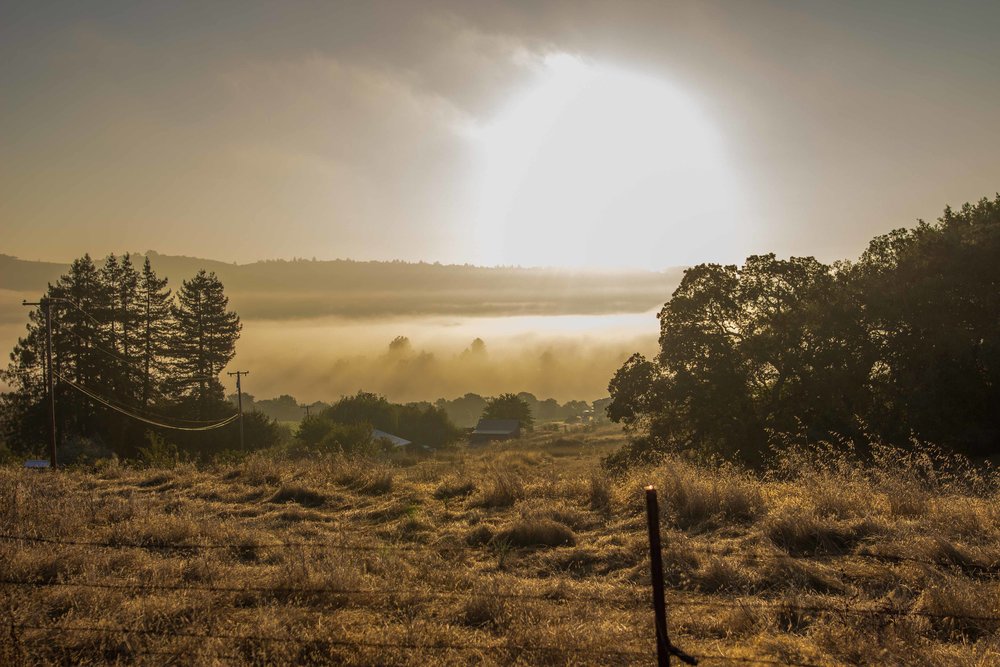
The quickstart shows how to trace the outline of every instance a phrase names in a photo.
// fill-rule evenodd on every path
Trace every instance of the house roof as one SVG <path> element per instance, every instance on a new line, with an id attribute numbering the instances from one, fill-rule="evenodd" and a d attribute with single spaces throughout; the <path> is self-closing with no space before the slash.
<path id="1" fill-rule="evenodd" d="M 372 434 L 373 439 L 378 440 L 387 440 L 391 442 L 394 447 L 403 447 L 412 444 L 411 441 L 402 438 L 377 429 L 373 429 Z"/>
<path id="2" fill-rule="evenodd" d="M 517 420 L 487 420 L 483 419 L 478 422 L 476 429 L 472 433 L 486 435 L 498 435 L 514 433 L 520 429 L 520 422 Z"/>

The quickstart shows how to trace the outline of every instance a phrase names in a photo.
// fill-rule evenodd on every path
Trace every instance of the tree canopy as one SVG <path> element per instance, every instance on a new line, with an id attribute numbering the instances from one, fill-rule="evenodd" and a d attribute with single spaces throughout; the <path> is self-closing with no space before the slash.
<path id="1" fill-rule="evenodd" d="M 485 407 L 482 414 L 482 419 L 501 420 L 518 420 L 522 428 L 528 431 L 532 430 L 534 421 L 531 409 L 527 401 L 519 395 L 511 393 L 504 393 L 495 397 L 487 398 Z"/>
<path id="2" fill-rule="evenodd" d="M 1000 195 L 946 214 L 936 222 L 876 237 L 858 262 L 825 265 L 810 257 L 781 259 L 772 254 L 748 257 L 742 266 L 703 264 L 687 269 L 682 282 L 660 312 L 659 355 L 651 360 L 635 354 L 616 372 L 610 383 L 609 419 L 626 425 L 638 438 L 625 456 L 678 448 L 761 461 L 775 432 L 817 439 L 851 439 L 862 446 L 870 436 L 903 446 L 913 437 L 977 456 L 1000 451 L 1000 297 Z"/>
<path id="3" fill-rule="evenodd" d="M 392 404 L 385 397 L 372 393 L 359 391 L 356 395 L 344 397 L 319 414 L 303 420 L 297 433 L 297 438 L 309 444 L 325 442 L 338 444 L 346 451 L 348 440 L 351 447 L 360 447 L 364 442 L 356 430 L 345 430 L 340 427 L 362 425 L 404 438 L 420 446 L 435 448 L 447 447 L 457 440 L 461 433 L 441 408 L 428 404 Z"/>

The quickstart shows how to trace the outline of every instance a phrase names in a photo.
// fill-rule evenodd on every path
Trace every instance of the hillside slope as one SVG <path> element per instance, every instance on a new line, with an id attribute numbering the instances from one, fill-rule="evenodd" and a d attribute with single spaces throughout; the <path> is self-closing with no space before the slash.
<path id="1" fill-rule="evenodd" d="M 301 318 L 334 315 L 353 317 L 418 314 L 435 315 L 547 315 L 643 312 L 662 304 L 679 282 L 682 270 L 601 272 L 538 268 L 485 267 L 398 262 L 271 260 L 239 265 L 209 259 L 163 255 L 150 251 L 148 255 L 158 274 L 169 278 L 173 287 L 203 268 L 217 273 L 225 285 L 233 305 L 244 318 L 259 319 Z M 65 264 L 24 260 L 0 254 L 0 290 L 34 297 L 68 268 Z M 131 257 L 136 265 L 142 265 L 143 254 Z M 0 311 L 11 310 L 8 303 Z"/>

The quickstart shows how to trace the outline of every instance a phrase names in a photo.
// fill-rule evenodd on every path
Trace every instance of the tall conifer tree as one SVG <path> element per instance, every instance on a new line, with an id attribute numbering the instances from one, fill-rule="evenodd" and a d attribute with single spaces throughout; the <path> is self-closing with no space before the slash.
<path id="1" fill-rule="evenodd" d="M 135 341 L 137 324 L 140 315 L 137 308 L 139 276 L 134 267 L 128 254 L 123 254 L 120 260 L 112 254 L 107 257 L 100 273 L 104 289 L 105 304 L 98 317 L 107 326 L 108 353 L 105 358 L 106 370 L 103 386 L 117 398 L 130 405 L 138 403 L 140 399 L 139 384 L 139 364 L 131 357 L 135 352 Z"/>
<path id="2" fill-rule="evenodd" d="M 169 343 L 175 376 L 172 381 L 181 394 L 204 417 L 218 411 L 216 407 L 224 405 L 224 389 L 217 376 L 235 354 L 235 345 L 242 327 L 238 315 L 228 309 L 228 300 L 223 291 L 223 286 L 215 274 L 201 270 L 190 280 L 184 281 L 177 295 L 177 303 L 173 310 L 174 329 Z"/>
<path id="3" fill-rule="evenodd" d="M 151 266 L 150 259 L 146 257 L 138 280 L 137 299 L 136 357 L 140 360 L 141 370 L 140 404 L 144 407 L 156 402 L 162 395 L 162 384 L 167 373 L 169 336 L 171 332 L 172 301 L 171 292 L 167 287 L 168 279 L 158 277 Z"/>

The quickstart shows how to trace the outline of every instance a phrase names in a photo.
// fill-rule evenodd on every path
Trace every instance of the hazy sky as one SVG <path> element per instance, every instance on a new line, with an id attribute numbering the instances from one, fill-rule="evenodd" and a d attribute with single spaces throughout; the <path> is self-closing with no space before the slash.
<path id="1" fill-rule="evenodd" d="M 339 257 L 517 264 L 661 267 L 710 260 L 735 261 L 748 253 L 813 254 L 825 260 L 857 256 L 870 236 L 1000 190 L 1000 2 L 524 2 L 240 2 L 1 3 L 0 12 L 0 252 L 31 258 L 67 260 L 83 253 L 149 249 L 241 262 L 270 257 Z"/>

